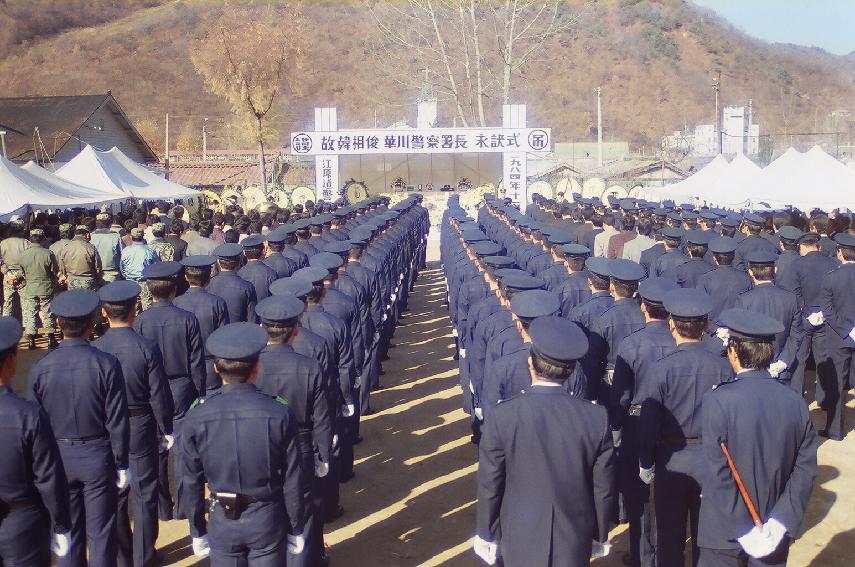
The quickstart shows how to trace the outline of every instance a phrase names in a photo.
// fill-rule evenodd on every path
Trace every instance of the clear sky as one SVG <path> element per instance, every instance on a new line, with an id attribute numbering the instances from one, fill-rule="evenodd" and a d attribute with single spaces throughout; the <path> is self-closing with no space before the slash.
<path id="1" fill-rule="evenodd" d="M 842 55 L 855 51 L 855 0 L 691 0 L 696 4 L 712 9 L 737 27 L 751 35 L 767 41 L 820 47 L 829 52 Z"/>

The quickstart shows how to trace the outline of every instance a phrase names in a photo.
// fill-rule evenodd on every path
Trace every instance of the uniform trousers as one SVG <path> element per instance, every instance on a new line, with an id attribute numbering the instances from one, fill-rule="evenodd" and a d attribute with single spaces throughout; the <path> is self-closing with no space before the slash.
<path id="1" fill-rule="evenodd" d="M 799 395 L 804 395 L 806 387 L 805 380 L 806 369 L 808 360 L 812 356 L 815 362 L 817 377 L 815 399 L 822 407 L 824 400 L 823 383 L 827 383 L 834 371 L 833 363 L 828 355 L 827 334 L 833 331 L 824 326 L 813 330 L 806 331 L 797 354 L 796 365 L 792 372 L 790 385 Z"/>
<path id="2" fill-rule="evenodd" d="M 53 299 L 53 295 L 28 296 L 24 295 L 21 299 L 23 325 L 25 330 L 25 335 L 37 335 L 38 319 L 41 319 L 41 323 L 46 333 L 51 334 L 55 332 L 56 328 L 56 321 L 55 317 L 49 308 L 50 303 Z"/>
<path id="3" fill-rule="evenodd" d="M 116 469 L 110 443 L 107 439 L 83 442 L 58 441 L 61 458 L 68 478 L 71 522 L 70 539 L 70 551 L 66 556 L 58 559 L 58 567 L 83 567 L 87 565 L 87 542 L 89 564 L 101 567 L 116 567 L 117 549 L 115 535 L 117 502 Z"/>
<path id="4" fill-rule="evenodd" d="M 130 489 L 120 493 L 118 498 L 117 535 L 119 553 L 118 562 L 121 567 L 133 566 L 142 567 L 151 563 L 155 552 L 155 544 L 158 534 L 158 443 L 157 426 L 153 415 L 149 410 L 147 414 L 129 417 L 130 429 L 129 468 L 131 475 Z M 129 495 L 133 494 L 133 507 L 134 529 L 131 533 L 129 513 Z"/>
<path id="5" fill-rule="evenodd" d="M 629 526 L 629 536 L 631 565 L 641 565 L 641 567 L 655 567 L 655 534 L 652 533 L 650 493 L 651 488 L 639 479 L 639 420 L 637 416 L 625 415 L 621 445 L 618 450 L 621 467 L 619 476 L 622 495 Z"/>
<path id="6" fill-rule="evenodd" d="M 25 285 L 22 271 L 13 272 L 19 276 L 19 283 L 13 285 L 7 284 L 4 277 L 3 286 L 3 307 L 2 312 L 3 316 L 13 317 L 16 315 L 15 308 L 15 304 L 16 298 L 20 303 L 21 293 Z"/>
<path id="7" fill-rule="evenodd" d="M 305 433 L 302 429 L 300 433 L 301 469 L 301 485 L 305 504 L 304 531 L 305 545 L 303 553 L 297 556 L 288 556 L 288 567 L 315 567 L 319 565 L 324 551 L 322 503 L 314 473 L 315 457 L 311 437 L 311 429 Z"/>
<path id="8" fill-rule="evenodd" d="M 176 457 L 180 452 L 181 430 L 181 425 L 186 414 L 192 404 L 198 398 L 198 393 L 191 379 L 185 376 L 169 377 L 168 381 L 174 405 L 173 422 L 173 432 L 174 444 L 171 450 L 167 451 L 161 435 L 160 439 L 158 453 L 157 497 L 158 505 L 158 515 L 161 520 L 170 520 L 175 517 L 174 508 L 173 492 L 170 487 L 169 476 L 170 463 L 169 452 L 173 452 L 173 461 L 176 483 L 180 476 L 180 459 Z M 177 519 L 183 519 L 180 513 Z"/>
<path id="9" fill-rule="evenodd" d="M 50 563 L 50 517 L 40 502 L 35 501 L 31 503 L 14 505 L 14 509 L 0 503 L 0 565 L 22 567 L 48 567 Z"/>
<path id="10" fill-rule="evenodd" d="M 657 567 L 683 567 L 686 536 L 686 525 L 689 520 L 691 528 L 692 564 L 697 565 L 699 553 L 697 545 L 698 523 L 701 500 L 701 482 L 704 457 L 701 444 L 693 444 L 681 449 L 664 446 L 657 451 L 656 460 L 656 475 L 654 480 L 656 527 L 656 545 Z"/>
<path id="11" fill-rule="evenodd" d="M 283 501 L 251 503 L 235 520 L 226 518 L 220 505 L 215 506 L 213 512 L 209 513 L 208 528 L 211 567 L 281 567 L 286 564 L 286 557 L 287 515 Z"/>
<path id="12" fill-rule="evenodd" d="M 745 553 L 742 549 L 731 549 L 723 550 L 719 549 L 701 548 L 700 553 L 700 560 L 697 567 L 786 567 L 789 547 L 789 540 L 779 546 L 778 550 L 766 557 L 760 559 L 754 558 Z"/>
<path id="13" fill-rule="evenodd" d="M 833 366 L 833 373 L 829 376 L 821 377 L 825 381 L 822 385 L 824 400 L 823 406 L 827 411 L 827 423 L 826 428 L 829 438 L 835 440 L 842 440 L 846 433 L 845 422 L 845 407 L 848 391 L 853 385 L 852 373 L 854 366 L 855 348 L 850 340 L 842 338 L 832 330 L 828 330 L 827 335 L 828 354 Z"/>

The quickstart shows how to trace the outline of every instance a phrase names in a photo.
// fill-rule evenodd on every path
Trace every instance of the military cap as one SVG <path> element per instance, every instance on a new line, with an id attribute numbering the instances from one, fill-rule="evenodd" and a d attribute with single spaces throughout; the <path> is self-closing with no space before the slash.
<path id="1" fill-rule="evenodd" d="M 609 273 L 612 278 L 622 281 L 633 282 L 638 281 L 645 277 L 645 270 L 640 264 L 634 261 L 626 259 L 614 259 L 609 262 Z"/>
<path id="2" fill-rule="evenodd" d="M 799 240 L 804 233 L 799 229 L 793 226 L 787 225 L 788 226 L 783 226 L 778 230 L 778 234 L 780 238 L 786 240 L 795 242 Z"/>
<path id="3" fill-rule="evenodd" d="M 674 319 L 683 320 L 693 320 L 706 318 L 713 309 L 713 303 L 711 297 L 704 292 L 693 288 L 683 288 L 672 290 L 665 298 L 663 303 L 665 308 Z"/>
<path id="4" fill-rule="evenodd" d="M 166 228 L 165 224 L 161 222 L 156 222 L 151 225 L 151 230 L 154 232 L 165 232 Z"/>
<path id="5" fill-rule="evenodd" d="M 756 225 L 761 225 L 761 226 L 765 224 L 765 220 L 762 216 L 752 213 L 746 213 L 743 218 L 748 223 Z"/>
<path id="6" fill-rule="evenodd" d="M 80 224 L 75 227 L 75 231 L 78 231 L 89 232 L 89 227 L 86 225 Z"/>
<path id="7" fill-rule="evenodd" d="M 482 241 L 474 244 L 469 248 L 475 255 L 483 257 L 484 256 L 490 256 L 498 254 L 503 249 L 500 245 L 491 241 Z"/>
<path id="8" fill-rule="evenodd" d="M 609 260 L 601 257 L 588 257 L 585 262 L 585 267 L 589 272 L 601 277 L 608 278 L 610 277 Z"/>
<path id="9" fill-rule="evenodd" d="M 310 265 L 310 266 L 299 269 L 292 274 L 292 277 L 304 279 L 314 284 L 320 284 L 329 274 L 329 269 Z"/>
<path id="10" fill-rule="evenodd" d="M 119 280 L 107 284 L 99 289 L 98 294 L 102 302 L 109 303 L 125 303 L 138 297 L 141 291 L 141 287 L 137 282 L 130 280 Z"/>
<path id="11" fill-rule="evenodd" d="M 266 331 L 254 323 L 238 322 L 226 325 L 216 330 L 211 334 L 206 342 L 206 350 L 213 358 L 229 360 L 242 360 L 251 358 L 259 354 L 266 347 L 269 336 Z"/>
<path id="12" fill-rule="evenodd" d="M 501 255 L 492 255 L 482 258 L 483 262 L 493 267 L 505 267 L 510 266 L 514 264 L 514 259 L 507 256 Z"/>
<path id="13" fill-rule="evenodd" d="M 141 228 L 137 227 L 131 229 L 130 232 L 132 239 L 138 239 L 144 236 L 144 230 Z"/>
<path id="14" fill-rule="evenodd" d="M 710 221 L 717 221 L 719 217 L 716 213 L 711 210 L 704 210 L 700 212 L 700 218 Z"/>
<path id="15" fill-rule="evenodd" d="M 565 245 L 572 242 L 574 236 L 568 232 L 564 230 L 556 230 L 550 234 L 548 238 L 549 242 L 553 245 Z"/>
<path id="16" fill-rule="evenodd" d="M 740 308 L 730 308 L 721 313 L 717 321 L 719 325 L 728 329 L 731 337 L 738 338 L 750 342 L 766 342 L 773 341 L 776 335 L 784 331 L 784 326 L 774 318 L 761 313 Z"/>
<path id="17" fill-rule="evenodd" d="M 518 317 L 530 319 L 556 313 L 560 308 L 560 300 L 557 294 L 553 292 L 541 289 L 534 289 L 519 292 L 511 298 L 510 307 L 512 313 Z"/>
<path id="18" fill-rule="evenodd" d="M 185 267 L 201 268 L 210 267 L 216 262 L 216 257 L 209 255 L 195 255 L 191 256 L 187 256 L 181 260 L 181 264 Z"/>
<path id="19" fill-rule="evenodd" d="M 142 276 L 147 280 L 166 280 L 171 279 L 179 274 L 183 268 L 180 262 L 172 261 L 161 261 L 150 265 L 144 268 Z"/>
<path id="20" fill-rule="evenodd" d="M 750 250 L 746 255 L 746 259 L 749 265 L 767 265 L 774 264 L 779 256 L 774 251 L 763 249 Z"/>
<path id="21" fill-rule="evenodd" d="M 726 236 L 722 236 L 711 239 L 708 245 L 709 250 L 714 254 L 729 254 L 734 253 L 737 247 L 737 243 L 735 239 Z"/>
<path id="22" fill-rule="evenodd" d="M 73 229 L 74 228 L 72 224 L 68 223 L 63 223 L 59 225 L 58 230 L 61 232 L 67 232 Z M 142 235 L 142 233 L 141 229 L 131 229 L 132 235 L 134 230 L 140 230 L 140 235 Z"/>
<path id="23" fill-rule="evenodd" d="M 546 285 L 542 278 L 526 274 L 524 275 L 510 275 L 501 279 L 501 283 L 503 287 L 522 291 L 529 290 L 541 289 Z"/>
<path id="24" fill-rule="evenodd" d="M 528 329 L 528 333 L 531 338 L 531 345 L 532 351 L 549 362 L 565 364 L 581 359 L 589 350 L 589 340 L 578 324 L 567 319 L 552 315 L 535 318 Z"/>
<path id="25" fill-rule="evenodd" d="M 2 316 L 0 319 L 0 352 L 6 351 L 16 346 L 20 340 L 23 334 L 23 329 L 21 323 L 13 317 L 9 316 Z"/>
<path id="26" fill-rule="evenodd" d="M 499 268 L 494 271 L 494 276 L 501 280 L 504 278 L 514 276 L 529 276 L 529 273 L 523 270 L 516 268 Z"/>
<path id="27" fill-rule="evenodd" d="M 841 247 L 848 248 L 855 248 L 855 238 L 852 234 L 846 233 L 837 233 L 833 238 L 837 245 Z"/>
<path id="28" fill-rule="evenodd" d="M 240 256 L 243 252 L 243 245 L 236 243 L 227 243 L 220 245 L 213 250 L 213 254 L 218 258 L 235 258 Z"/>
<path id="29" fill-rule="evenodd" d="M 103 213 L 99 213 L 95 216 L 96 220 L 108 220 L 112 217 L 109 214 L 105 213 L 101 212 Z"/>
<path id="30" fill-rule="evenodd" d="M 44 230 L 40 228 L 32 228 L 30 231 L 30 236 L 33 237 L 40 236 L 44 236 Z"/>
<path id="31" fill-rule="evenodd" d="M 100 304 L 100 299 L 97 293 L 91 290 L 77 289 L 72 289 L 61 293 L 54 298 L 50 304 L 49 308 L 57 317 L 64 318 L 79 318 L 86 317 L 94 313 L 98 308 Z"/>
<path id="32" fill-rule="evenodd" d="M 353 247 L 350 240 L 344 240 L 340 241 L 336 240 L 329 243 L 323 247 L 323 251 L 328 253 L 341 254 L 348 253 L 351 249 Z"/>
<path id="33" fill-rule="evenodd" d="M 244 248 L 254 248 L 261 247 L 267 239 L 264 235 L 258 234 L 253 234 L 244 238 L 240 243 Z"/>
<path id="34" fill-rule="evenodd" d="M 710 240 L 714 237 L 711 231 L 707 232 L 698 230 L 693 230 L 688 232 L 686 236 L 686 242 L 689 244 L 703 246 L 708 246 Z"/>
<path id="35" fill-rule="evenodd" d="M 663 238 L 675 241 L 679 241 L 682 240 L 684 233 L 681 229 L 674 227 L 665 227 L 661 232 Z"/>
<path id="36" fill-rule="evenodd" d="M 327 252 L 320 252 L 309 257 L 309 264 L 310 268 L 315 268 L 313 267 L 321 268 L 329 272 L 336 270 L 343 265 L 343 258 L 338 254 Z"/>
<path id="37" fill-rule="evenodd" d="M 663 304 L 667 296 L 675 290 L 680 288 L 676 283 L 669 279 L 657 277 L 650 277 L 638 283 L 638 293 L 644 301 L 650 303 Z"/>
<path id="38" fill-rule="evenodd" d="M 303 301 L 294 295 L 272 295 L 258 302 L 255 308 L 256 313 L 258 317 L 264 320 L 276 322 L 281 322 L 296 318 L 304 311 L 305 305 Z"/>
<path id="39" fill-rule="evenodd" d="M 586 256 L 591 253 L 590 249 L 583 245 L 571 243 L 561 245 L 559 249 L 564 255 L 569 256 Z"/>
<path id="40" fill-rule="evenodd" d="M 301 299 L 305 298 L 313 289 L 313 282 L 304 278 L 292 276 L 278 279 L 269 285 L 269 292 L 275 296 L 286 296 L 291 295 Z"/>
<path id="41" fill-rule="evenodd" d="M 15 215 L 16 216 L 11 217 L 9 221 L 9 224 L 18 227 L 22 226 L 25 224 L 23 218 L 22 220 L 19 216 Z"/>

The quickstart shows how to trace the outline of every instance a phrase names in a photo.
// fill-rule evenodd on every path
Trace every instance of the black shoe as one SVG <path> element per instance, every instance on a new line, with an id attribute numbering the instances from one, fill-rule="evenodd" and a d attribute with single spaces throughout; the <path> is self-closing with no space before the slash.
<path id="1" fill-rule="evenodd" d="M 36 348 L 36 335 L 28 335 L 28 350 L 35 350 Z"/>
<path id="2" fill-rule="evenodd" d="M 49 349 L 54 349 L 58 347 L 58 344 L 55 333 L 52 333 L 48 335 L 49 346 Z"/>
<path id="3" fill-rule="evenodd" d="M 324 520 L 325 523 L 330 523 L 342 517 L 344 513 L 344 509 L 339 505 L 334 511 L 328 514 Z"/>

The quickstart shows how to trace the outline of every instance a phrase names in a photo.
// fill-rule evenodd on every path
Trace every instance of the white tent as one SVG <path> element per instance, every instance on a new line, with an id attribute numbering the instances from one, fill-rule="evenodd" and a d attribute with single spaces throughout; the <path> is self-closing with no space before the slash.
<path id="1" fill-rule="evenodd" d="M 742 154 L 737 154 L 722 173 L 713 183 L 699 191 L 697 195 L 700 199 L 708 204 L 728 208 L 739 208 L 745 205 L 747 200 L 750 196 L 750 190 L 747 195 L 742 188 L 749 188 L 760 173 L 762 169 Z"/>
<path id="2" fill-rule="evenodd" d="M 62 194 L 72 195 L 77 194 L 83 194 L 90 195 L 94 198 L 100 196 L 101 200 L 94 202 L 99 203 L 119 202 L 128 197 L 121 196 L 91 187 L 86 187 L 62 178 L 35 163 L 31 160 L 19 167 L 25 171 L 41 179 L 55 187 Z"/>
<path id="3" fill-rule="evenodd" d="M 694 197 L 704 192 L 724 173 L 728 166 L 726 159 L 720 153 L 710 162 L 691 176 L 677 183 L 661 188 L 648 190 L 646 198 L 659 200 L 670 199 L 676 202 L 694 202 Z"/>
<path id="4" fill-rule="evenodd" d="M 93 187 L 102 191 L 128 198 L 132 197 L 143 200 L 162 200 L 197 196 L 200 192 L 172 182 L 160 177 L 126 156 L 117 147 L 105 152 L 96 150 L 90 146 L 86 146 L 79 154 L 56 172 L 59 177 L 79 184 Z"/>
<path id="5" fill-rule="evenodd" d="M 52 181 L 48 172 L 43 175 L 34 173 L 18 166 L 9 160 L 0 157 L 0 218 L 7 219 L 14 214 L 23 214 L 28 208 L 59 209 L 96 206 L 122 198 L 107 196 L 102 192 L 65 181 L 61 183 Z"/>

